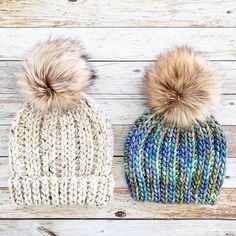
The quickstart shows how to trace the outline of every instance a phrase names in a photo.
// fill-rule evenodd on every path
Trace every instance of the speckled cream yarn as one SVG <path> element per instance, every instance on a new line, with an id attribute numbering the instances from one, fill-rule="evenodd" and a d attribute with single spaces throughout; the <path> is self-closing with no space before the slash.
<path id="1" fill-rule="evenodd" d="M 83 93 L 79 106 L 69 111 L 63 112 L 49 112 L 43 115 L 28 103 L 17 116 L 11 129 L 10 136 L 10 156 L 11 168 L 10 189 L 11 197 L 16 204 L 25 204 L 29 205 L 34 204 L 60 205 L 91 204 L 101 205 L 111 200 L 114 187 L 114 183 L 111 171 L 113 152 L 113 136 L 110 124 L 98 110 L 93 100 Z"/>
<path id="2" fill-rule="evenodd" d="M 113 153 L 113 135 L 111 126 L 108 120 L 97 107 L 94 101 L 84 92 L 93 82 L 96 78 L 94 71 L 88 60 L 88 56 L 77 40 L 57 38 L 38 44 L 33 48 L 23 65 L 19 78 L 20 83 L 24 92 L 27 96 L 27 102 L 23 109 L 19 112 L 14 121 L 10 133 L 9 157 L 11 173 L 9 183 L 10 194 L 13 202 L 19 205 L 55 205 L 55 206 L 84 204 L 101 206 L 112 199 L 114 187 L 114 180 L 111 172 Z"/>

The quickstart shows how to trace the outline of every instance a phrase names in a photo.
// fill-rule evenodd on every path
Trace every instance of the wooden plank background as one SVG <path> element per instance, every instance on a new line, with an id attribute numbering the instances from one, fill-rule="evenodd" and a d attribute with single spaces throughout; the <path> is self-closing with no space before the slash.
<path id="1" fill-rule="evenodd" d="M 236 46 L 236 2 L 228 0 L 205 1 L 199 0 L 184 1 L 126 0 L 101 1 L 91 0 L 33 0 L 29 1 L 6 0 L 0 2 L 0 184 L 0 235 L 78 235 L 126 235 L 131 234 L 138 235 L 173 235 L 173 231 L 177 235 L 236 235 Z M 115 177 L 116 185 L 113 202 L 103 208 L 85 207 L 17 207 L 11 204 L 9 197 L 7 182 L 9 174 L 8 159 L 8 133 L 11 122 L 16 113 L 22 106 L 25 100 L 24 94 L 17 84 L 17 77 L 21 64 L 28 52 L 37 42 L 45 40 L 49 37 L 71 37 L 80 40 L 91 57 L 90 61 L 98 73 L 98 79 L 88 92 L 97 102 L 111 120 L 115 136 L 115 154 L 113 164 L 113 172 Z M 229 157 L 227 162 L 228 168 L 219 203 L 213 206 L 195 205 L 164 205 L 135 202 L 130 198 L 124 177 L 123 168 L 123 143 L 129 127 L 134 120 L 146 110 L 144 103 L 146 98 L 143 93 L 143 74 L 149 63 L 155 60 L 156 55 L 173 46 L 187 44 L 202 52 L 215 65 L 223 79 L 222 97 L 219 106 L 213 113 L 224 126 L 228 142 Z"/>
<path id="2" fill-rule="evenodd" d="M 29 1 L 25 0 L 5 0 L 1 2 L 0 18 L 2 19 L 2 27 L 236 27 L 235 15 L 236 7 L 235 1 L 231 0 L 218 0 L 212 1 L 196 0 L 184 1 L 186 0 L 174 1 L 168 1 L 162 0 L 158 1 L 152 0 L 147 0 L 143 1 L 137 0 L 128 0 L 124 1 L 116 0 L 109 1 L 109 0 L 98 1 L 94 0 L 72 0 L 68 1 L 62 0 L 53 1 L 41 0 L 33 0 Z"/>

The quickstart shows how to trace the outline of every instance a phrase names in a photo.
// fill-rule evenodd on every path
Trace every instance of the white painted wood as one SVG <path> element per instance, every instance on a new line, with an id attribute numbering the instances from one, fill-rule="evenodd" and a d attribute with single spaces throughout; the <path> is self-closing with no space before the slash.
<path id="1" fill-rule="evenodd" d="M 176 45 L 180 45 L 187 44 L 194 47 L 197 50 L 209 55 L 209 59 L 216 60 L 236 60 L 236 51 L 235 47 L 236 39 L 235 28 L 62 28 L 45 28 L 41 29 L 37 28 L 23 28 L 3 29 L 0 29 L 0 60 L 17 60 L 24 59 L 27 52 L 39 41 L 43 41 L 47 39 L 51 36 L 52 38 L 60 36 L 69 37 L 81 40 L 86 50 L 91 56 L 93 60 L 106 60 L 110 61 L 115 60 L 136 60 L 152 60 L 161 52 Z"/>
<path id="2" fill-rule="evenodd" d="M 96 99 L 100 106 L 111 119 L 115 135 L 115 155 L 122 155 L 123 143 L 129 126 L 145 109 L 143 91 L 142 77 L 145 67 L 149 64 L 143 60 L 154 60 L 157 54 L 177 44 L 188 44 L 209 55 L 210 60 L 221 60 L 220 65 L 221 73 L 225 75 L 223 90 L 224 96 L 221 105 L 215 113 L 219 120 L 223 125 L 236 125 L 236 94 L 235 64 L 236 56 L 235 45 L 236 41 L 235 28 L 203 28 L 207 27 L 236 27 L 236 4 L 233 0 L 202 1 L 152 1 L 128 0 L 124 2 L 118 0 L 98 2 L 94 0 L 79 0 L 72 2 L 65 0 L 52 1 L 38 0 L 24 1 L 3 1 L 0 5 L 0 27 L 52 27 L 56 26 L 77 27 L 109 27 L 111 28 L 39 29 L 0 29 L 0 60 L 21 60 L 36 42 L 47 39 L 49 35 L 55 36 L 62 35 L 66 37 L 80 38 L 92 58 L 93 64 L 98 72 L 99 78 L 94 86 L 90 88 L 89 93 Z M 56 235 L 125 235 L 179 235 L 219 235 L 230 236 L 236 234 L 236 215 L 236 195 L 235 176 L 236 158 L 228 158 L 228 168 L 224 186 L 221 196 L 220 202 L 214 206 L 174 206 L 139 203 L 132 201 L 127 192 L 126 184 L 124 179 L 122 157 L 114 157 L 113 170 L 116 182 L 115 198 L 112 203 L 101 209 L 96 208 L 76 207 L 53 208 L 49 207 L 17 207 L 12 205 L 9 200 L 9 194 L 7 188 L 7 178 L 9 174 L 7 157 L 0 159 L 0 218 L 9 219 L 0 222 L 0 235 L 48 235 L 38 231 L 38 227 L 43 226 Z M 20 62 L 4 62 L 0 62 L 0 156 L 7 155 L 9 125 L 13 117 L 22 105 L 22 100 L 15 84 L 15 75 L 19 69 Z M 229 155 L 235 157 L 236 149 L 236 126 L 225 126 L 228 141 Z M 22 220 L 25 218 L 90 218 L 95 220 L 67 220 L 63 221 L 55 220 Z M 123 219 L 153 219 L 140 221 L 134 220 L 129 221 L 97 220 L 100 219 L 119 219 L 118 215 L 124 215 Z M 170 27 L 170 28 L 115 28 L 113 27 Z M 198 29 L 188 28 L 172 28 L 174 27 L 203 27 Z M 169 219 L 195 219 L 186 221 Z M 204 219 L 224 219 L 224 221 L 216 220 L 201 220 Z M 9 220 L 11 218 L 16 218 L 21 220 Z M 141 62 L 128 62 L 132 60 Z M 168 219 L 166 221 L 156 219 Z"/>
<path id="3" fill-rule="evenodd" d="M 131 124 L 142 114 L 148 109 L 144 106 L 145 100 L 136 96 L 126 95 L 116 96 L 108 95 L 104 96 L 104 95 L 95 94 L 91 96 L 96 100 L 96 101 L 99 106 L 110 119 L 112 124 Z M 17 97 L 17 95 L 8 95 L 0 94 L 0 125 L 6 125 L 11 124 L 16 112 L 20 110 L 23 106 L 23 99 Z M 218 107 L 214 112 L 215 116 L 222 125 L 236 125 L 236 95 L 224 95 Z"/>
<path id="4" fill-rule="evenodd" d="M 22 1 L 3 1 L 0 9 L 1 27 L 78 27 L 88 27 L 109 26 L 116 27 L 124 26 L 160 27 L 166 26 L 185 27 L 214 27 L 218 26 L 223 27 L 236 26 L 235 22 L 236 20 L 235 13 L 236 7 L 235 2 L 231 0 L 203 1 L 198 1 L 194 0 L 188 1 L 163 1 L 157 1 L 151 0 L 147 1 L 135 0 L 121 1 L 117 0 L 109 1 L 110 0 L 101 1 L 98 5 L 96 0 L 83 0 L 71 1 L 59 0 L 55 1 L 51 0 L 32 0 L 30 1 L 24 0 Z"/>
<path id="5" fill-rule="evenodd" d="M 113 158 L 113 161 L 112 172 L 114 176 L 115 182 L 115 187 L 118 188 L 127 188 L 127 186 L 124 175 L 124 171 L 123 158 L 122 156 L 118 156 Z M 227 164 L 227 168 L 225 180 L 223 186 L 223 188 L 236 188 L 236 171 L 235 173 L 236 167 L 236 158 L 228 158 Z M 1 175 L 0 182 L 0 187 L 7 187 L 8 185 L 8 179 L 10 174 L 9 171 L 9 164 L 8 159 L 7 157 L 4 157 L 0 158 L 0 177 Z"/>
<path id="6" fill-rule="evenodd" d="M 0 28 L 0 156 L 7 156 L 9 126 L 13 118 L 22 105 L 23 100 L 15 84 L 16 78 L 20 63 L 13 61 L 25 59 L 27 52 L 39 41 L 46 40 L 49 36 L 56 37 L 60 35 L 66 37 L 79 38 L 91 56 L 92 62 L 98 72 L 99 78 L 89 92 L 97 101 L 101 108 L 110 118 L 113 125 L 115 137 L 115 155 L 123 155 L 123 144 L 129 125 L 145 111 L 142 79 L 145 67 L 161 52 L 177 44 L 188 44 L 208 56 L 210 60 L 220 60 L 220 73 L 225 75 L 223 90 L 224 95 L 221 104 L 215 112 L 217 118 L 225 127 L 228 142 L 229 156 L 236 157 L 236 91 L 235 67 L 236 53 L 235 47 L 236 41 L 235 28 L 204 28 L 208 27 L 236 27 L 236 4 L 233 0 L 201 1 L 152 1 L 128 0 L 124 2 L 118 0 L 110 1 L 106 0 L 98 3 L 94 0 L 79 0 L 72 2 L 65 0 L 52 1 L 38 0 L 24 1 L 5 1 L 0 4 L 0 27 L 38 27 L 49 26 L 102 27 L 100 28 L 66 28 L 62 29 L 48 28 L 20 28 Z M 116 188 L 113 202 L 101 209 L 93 207 L 65 207 L 61 208 L 43 207 L 25 207 L 15 206 L 10 203 L 7 182 L 9 171 L 8 161 L 7 157 L 0 158 L 0 218 L 9 220 L 0 221 L 0 235 L 40 235 L 37 229 L 40 225 L 48 228 L 57 235 L 126 235 L 130 234 L 139 235 L 173 235 L 173 231 L 177 235 L 234 235 L 236 230 L 236 211 L 236 177 L 235 173 L 236 163 L 236 158 L 229 158 L 227 174 L 219 203 L 214 206 L 191 205 L 175 206 L 133 202 L 128 193 L 123 171 L 123 161 L 121 156 L 115 156 L 113 164 L 113 171 L 116 183 Z M 32 218 L 64 218 L 95 219 L 82 221 L 34 220 L 11 221 L 11 218 L 21 219 Z M 118 219 L 122 214 L 124 219 L 153 219 L 149 221 L 110 221 L 97 219 Z M 196 219 L 185 221 L 156 221 L 159 219 Z M 224 221 L 215 220 L 205 221 L 201 219 L 224 219 Z M 203 27 L 201 28 L 174 28 L 176 27 Z M 141 28 L 144 27 L 167 27 L 171 28 Z M 127 28 L 131 26 L 140 28 Z"/>
<path id="7" fill-rule="evenodd" d="M 81 206 L 62 207 L 42 206 L 16 206 L 12 204 L 9 198 L 9 193 L 7 189 L 0 189 L 0 218 L 15 218 L 19 219 L 34 218 L 77 218 L 82 219 L 89 218 L 93 219 L 98 218 L 107 219 L 105 218 L 114 219 L 188 219 L 236 219 L 236 206 L 235 201 L 236 197 L 236 193 L 235 189 L 222 189 L 219 201 L 216 205 L 199 205 L 195 204 L 187 205 L 173 205 L 137 202 L 131 199 L 126 189 L 116 189 L 114 193 L 114 200 L 107 205 L 101 208 L 90 206 L 91 207 Z"/>
<path id="8" fill-rule="evenodd" d="M 94 94 L 125 94 L 140 95 L 144 94 L 143 88 L 144 86 L 143 82 L 144 74 L 146 67 L 153 62 L 91 62 L 97 74 L 97 78 L 94 84 L 90 88 L 88 92 Z M 0 61 L 0 93 L 7 94 L 19 94 L 19 89 L 16 83 L 17 79 L 17 74 L 19 74 L 22 62 L 10 61 Z M 236 61 L 218 61 L 216 62 L 212 62 L 217 69 L 223 81 L 222 86 L 222 93 L 227 94 L 236 94 Z"/>
<path id="9" fill-rule="evenodd" d="M 7 235 L 16 236 L 41 236 L 43 235 L 48 236 L 50 235 L 39 233 L 44 230 L 53 233 L 57 236 L 76 236 L 74 235 L 85 236 L 125 236 L 129 235 L 142 236 L 151 236 L 155 235 L 168 236 L 190 236 L 217 236 L 232 236 L 236 234 L 236 221 L 232 221 L 226 220 L 227 221 L 217 220 L 213 221 L 209 220 L 170 220 L 166 221 L 160 220 L 147 220 L 149 221 L 141 220 L 124 221 L 110 220 L 98 220 L 94 221 L 88 220 L 36 220 L 5 220 L 0 222 L 0 233 L 3 232 Z"/>
<path id="10" fill-rule="evenodd" d="M 143 99 L 143 86 L 142 82 L 143 78 L 144 68 L 148 62 L 92 62 L 98 72 L 98 78 L 94 85 L 90 88 L 89 93 L 93 96 L 98 99 L 106 97 L 106 99 L 115 98 L 115 99 L 124 98 L 132 98 Z M 0 121 L 3 124 L 10 123 L 9 119 L 13 116 L 9 108 L 9 103 L 12 96 L 15 101 L 19 102 L 19 99 L 14 98 L 14 95 L 20 96 L 19 88 L 16 83 L 16 75 L 19 71 L 21 62 L 0 62 L 0 88 L 1 97 L 6 98 L 3 104 L 0 104 L 3 106 L 2 117 L 4 117 L 4 121 Z M 218 62 L 220 68 L 221 68 L 225 78 L 223 86 L 223 92 L 227 94 L 231 93 L 235 93 L 236 89 L 235 71 L 236 63 L 227 61 L 228 62 Z M 128 131 L 128 126 L 123 126 L 125 127 L 114 125 L 115 137 L 115 155 L 123 155 L 123 143 Z M 0 129 L 0 156 L 7 156 L 8 131 L 9 127 L 1 126 Z M 236 151 L 235 142 L 236 144 L 234 128 L 226 127 L 226 132 L 229 142 L 229 155 L 233 156 Z M 117 103 L 113 100 L 108 103 L 102 102 L 107 106 L 105 109 L 108 115 L 111 114 L 123 115 L 124 108 L 120 107 L 117 111 L 117 105 L 114 112 L 112 102 Z M 228 103 L 228 108 L 229 112 L 232 112 L 232 105 L 234 109 L 234 101 L 230 100 Z M 115 122 L 122 123 L 123 121 L 121 116 L 119 121 L 114 115 Z M 14 114 L 18 108 L 13 106 L 12 111 Z M 128 100 L 128 104 L 133 101 Z M 134 113 L 133 120 L 136 118 Z M 223 117 L 226 113 L 222 113 Z M 140 99 L 140 104 L 143 103 Z M 221 108 L 219 108 L 220 112 L 221 114 Z M 141 115 L 141 108 L 139 113 Z M 126 117 L 123 119 L 127 121 Z M 223 106 L 225 107 L 226 101 Z M 138 113 L 136 117 L 138 117 Z"/>

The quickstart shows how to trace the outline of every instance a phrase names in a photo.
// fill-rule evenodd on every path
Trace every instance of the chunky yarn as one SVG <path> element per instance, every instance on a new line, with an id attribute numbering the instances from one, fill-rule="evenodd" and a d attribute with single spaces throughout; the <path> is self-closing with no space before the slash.
<path id="1" fill-rule="evenodd" d="M 114 182 L 111 172 L 111 168 L 113 155 L 113 134 L 108 120 L 101 114 L 93 100 L 86 95 L 82 93 L 81 102 L 77 107 L 71 110 L 61 112 L 57 111 L 50 112 L 43 114 L 36 110 L 29 104 L 18 113 L 10 132 L 10 154 L 11 176 L 9 182 L 11 197 L 14 203 L 28 205 L 72 205 L 81 204 L 96 205 L 100 206 L 111 200 L 113 194 Z"/>
<path id="2" fill-rule="evenodd" d="M 227 154 L 225 134 L 222 127 L 217 122 L 211 114 L 212 110 L 212 105 L 215 104 L 218 93 L 219 83 L 218 77 L 214 70 L 211 70 L 207 62 L 202 59 L 199 54 L 191 48 L 185 46 L 183 47 L 177 47 L 159 56 L 156 61 L 147 68 L 145 75 L 145 89 L 147 97 L 147 104 L 150 111 L 142 115 L 132 126 L 127 137 L 124 150 L 125 175 L 131 195 L 135 200 L 174 204 L 175 203 L 190 203 L 213 204 L 217 201 L 224 178 L 226 166 L 226 158 Z"/>
<path id="3" fill-rule="evenodd" d="M 12 201 L 19 205 L 56 205 L 54 206 L 84 204 L 101 206 L 112 199 L 114 184 L 113 176 L 111 172 L 113 153 L 113 134 L 110 123 L 90 97 L 84 92 L 96 77 L 92 68 L 88 61 L 88 57 L 77 41 L 66 39 L 55 39 L 35 46 L 25 63 L 21 73 L 20 81 L 26 94 L 28 94 L 27 101 L 23 108 L 17 115 L 11 127 L 9 149 L 10 171 L 9 188 Z"/>
<path id="4" fill-rule="evenodd" d="M 130 129 L 125 145 L 125 153 L 124 157 L 125 165 L 125 175 L 132 198 L 141 201 L 148 201 L 160 203 L 187 203 L 197 203 L 214 204 L 217 200 L 224 179 L 226 159 L 226 142 L 224 133 L 222 127 L 217 123 L 213 117 L 208 120 L 204 123 L 200 123 L 190 128 L 179 128 L 165 125 L 162 119 L 154 113 L 145 113 L 142 117 L 138 119 Z"/>

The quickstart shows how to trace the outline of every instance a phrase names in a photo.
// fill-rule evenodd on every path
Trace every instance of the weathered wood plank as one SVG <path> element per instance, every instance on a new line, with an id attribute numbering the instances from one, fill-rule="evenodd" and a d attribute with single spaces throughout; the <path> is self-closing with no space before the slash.
<path id="1" fill-rule="evenodd" d="M 94 94 L 135 94 L 141 95 L 144 93 L 143 88 L 143 80 L 145 68 L 149 65 L 150 62 L 91 62 L 95 69 L 98 77 L 94 84 L 90 88 L 88 92 Z M 19 89 L 16 83 L 17 79 L 17 75 L 20 70 L 22 62 L 10 61 L 0 61 L 0 93 L 5 94 L 19 94 Z M 227 94 L 236 94 L 236 61 L 216 61 L 218 62 L 213 62 L 218 69 L 219 73 L 223 79 L 222 89 L 222 93 Z"/>
<path id="2" fill-rule="evenodd" d="M 123 154 L 123 147 L 125 140 L 126 136 L 127 136 L 130 125 L 113 125 L 114 136 L 115 140 L 114 145 L 114 155 L 117 156 L 122 156 Z M 236 126 L 224 126 L 225 131 L 227 139 L 228 153 L 229 157 L 235 157 L 236 155 Z M 9 126 L 0 126 L 0 156 L 7 156 L 8 154 L 8 143 L 9 127 L 11 126 L 7 125 Z"/>
<path id="3" fill-rule="evenodd" d="M 130 124 L 134 122 L 143 112 L 148 109 L 144 106 L 145 101 L 142 96 L 122 95 L 121 96 L 115 95 L 107 95 L 93 94 L 92 96 L 96 101 L 99 106 L 110 119 L 113 124 Z M 0 125 L 6 125 L 11 124 L 16 112 L 20 110 L 23 106 L 23 100 L 16 95 L 8 95 L 0 94 Z M 220 103 L 216 110 L 213 113 L 218 120 L 222 125 L 236 125 L 236 95 L 223 95 Z"/>
<path id="4" fill-rule="evenodd" d="M 5 235 L 18 236 L 24 236 L 39 235 L 39 231 L 43 235 L 48 236 L 48 234 L 43 234 L 43 232 L 47 231 L 59 236 L 72 236 L 79 235 L 100 236 L 98 235 L 107 236 L 113 235 L 118 236 L 134 235 L 137 236 L 153 236 L 155 231 L 158 235 L 171 236 L 174 234 L 176 236 L 217 236 L 232 236 L 236 234 L 236 221 L 228 220 L 213 220 L 215 221 L 207 220 L 170 220 L 166 221 L 160 220 L 151 220 L 147 221 L 139 220 L 128 221 L 106 220 L 98 220 L 94 221 L 88 220 L 64 220 L 63 222 L 60 220 L 2 220 L 0 223 L 0 233 L 4 233 Z"/>
<path id="5" fill-rule="evenodd" d="M 148 60 L 152 60 L 161 52 L 170 47 L 177 45 L 187 44 L 194 47 L 196 51 L 201 51 L 208 54 L 210 59 L 215 60 L 236 60 L 236 50 L 235 46 L 236 40 L 235 28 L 90 28 L 50 28 L 45 28 L 41 29 L 37 28 L 22 28 L 6 29 L 2 28 L 0 31 L 0 60 L 17 60 L 24 59 L 26 54 L 37 42 L 46 40 L 49 36 L 54 37 L 62 36 L 75 38 L 81 40 L 86 50 L 91 56 L 93 60 L 106 60 L 110 61 L 115 60 L 123 60 L 127 61 L 132 60 L 137 61 Z"/>
<path id="6" fill-rule="evenodd" d="M 135 27 L 139 26 L 146 27 L 167 27 L 171 26 L 180 27 L 236 27 L 236 18 L 235 14 L 236 6 L 235 2 L 231 0 L 203 1 L 198 1 L 194 0 L 188 1 L 157 1 L 151 0 L 147 1 L 135 0 L 121 1 L 117 0 L 109 1 L 110 0 L 103 1 L 98 4 L 96 0 L 92 0 L 64 1 L 65 0 L 49 1 L 44 0 L 18 1 L 4 1 L 1 3 L 0 14 L 1 22 L 0 27 L 96 27 L 100 26 L 107 27 L 128 27 Z"/>
<path id="7" fill-rule="evenodd" d="M 127 188 L 127 186 L 124 175 L 124 171 L 123 158 L 122 156 L 116 156 L 118 157 L 114 157 L 113 162 L 112 172 L 114 176 L 116 189 L 117 188 Z M 223 187 L 226 188 L 236 188 L 236 171 L 235 173 L 236 167 L 236 158 L 228 158 L 227 163 L 227 170 L 225 179 Z M 7 187 L 8 185 L 9 171 L 9 164 L 8 157 L 3 157 L 1 158 L 0 159 L 0 177 L 1 175 L 0 182 L 0 187 Z"/>
<path id="8" fill-rule="evenodd" d="M 32 206 L 28 207 L 20 206 L 16 206 L 12 204 L 9 197 L 9 193 L 7 189 L 0 189 L 0 218 L 18 218 L 22 219 L 31 218 L 78 218 L 82 219 L 87 218 L 105 218 L 116 219 L 121 217 L 124 219 L 236 219 L 236 189 L 222 189 L 219 201 L 216 205 L 173 205 L 137 202 L 131 199 L 127 190 L 116 189 L 114 195 L 114 200 L 106 206 L 102 208 L 79 206 L 81 207 L 66 207 Z"/>

